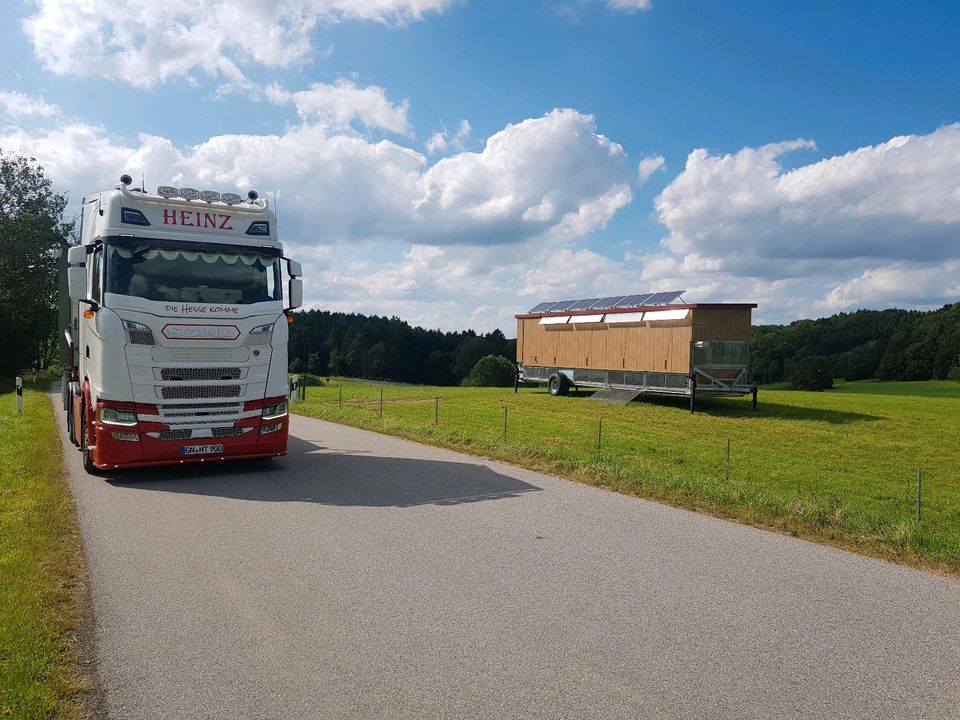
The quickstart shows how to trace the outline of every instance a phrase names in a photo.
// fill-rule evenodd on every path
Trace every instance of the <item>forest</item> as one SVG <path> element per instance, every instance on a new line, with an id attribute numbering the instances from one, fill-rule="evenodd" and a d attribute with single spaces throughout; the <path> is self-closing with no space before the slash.
<path id="1" fill-rule="evenodd" d="M 501 355 L 512 361 L 515 357 L 515 340 L 508 339 L 498 330 L 480 335 L 471 330 L 450 332 L 412 327 L 400 318 L 310 310 L 295 314 L 295 320 L 290 329 L 289 352 L 291 372 L 307 372 L 318 375 L 332 375 L 390 380 L 427 385 L 457 385 L 466 380 L 479 360 L 488 355 Z"/>
<path id="2" fill-rule="evenodd" d="M 754 326 L 751 344 L 751 373 L 762 383 L 785 381 L 805 373 L 811 365 L 821 367 L 828 376 L 852 381 L 865 379 L 896 380 L 960 379 L 960 303 L 947 305 L 934 311 L 882 310 L 862 310 L 814 320 L 800 320 L 787 325 Z"/>

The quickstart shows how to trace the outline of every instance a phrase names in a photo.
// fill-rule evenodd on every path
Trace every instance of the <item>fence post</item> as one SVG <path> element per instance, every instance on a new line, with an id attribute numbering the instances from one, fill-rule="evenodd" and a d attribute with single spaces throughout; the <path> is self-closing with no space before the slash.
<path id="1" fill-rule="evenodd" d="M 728 436 L 726 446 L 726 481 L 729 481 L 730 477 L 731 446 L 731 442 Z"/>
<path id="2" fill-rule="evenodd" d="M 23 404 L 23 381 L 22 377 L 18 376 L 16 378 L 16 397 L 17 411 L 19 416 L 22 416 Z"/>
<path id="3" fill-rule="evenodd" d="M 435 425 L 439 425 L 439 397 L 435 397 Z"/>
<path id="4" fill-rule="evenodd" d="M 917 471 L 916 494 L 916 519 L 918 523 L 921 519 L 921 502 L 922 480 L 922 468 L 918 466 Z"/>

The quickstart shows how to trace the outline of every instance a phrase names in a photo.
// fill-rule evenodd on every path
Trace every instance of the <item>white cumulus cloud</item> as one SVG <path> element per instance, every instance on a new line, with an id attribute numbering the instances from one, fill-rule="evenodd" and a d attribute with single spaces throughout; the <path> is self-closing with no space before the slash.
<path id="1" fill-rule="evenodd" d="M 664 245 L 676 254 L 696 253 L 722 260 L 729 269 L 776 275 L 809 268 L 809 261 L 837 261 L 858 258 L 897 260 L 932 260 L 960 255 L 960 124 L 952 124 L 925 135 L 900 136 L 883 143 L 787 170 L 779 163 L 785 152 L 816 147 L 811 141 L 799 140 L 743 150 L 718 157 L 701 148 L 689 154 L 685 169 L 655 200 L 658 217 L 670 232 Z"/>
<path id="2" fill-rule="evenodd" d="M 243 65 L 250 63 L 280 68 L 309 58 L 313 50 L 311 34 L 318 24 L 353 19 L 401 24 L 447 8 L 452 0 L 246 0 L 240 3 L 228 0 L 167 0 L 155 3 L 117 3 L 106 0 L 37 0 L 35 11 L 22 24 L 39 63 L 56 74 L 106 77 L 144 88 L 198 71 L 234 83 L 244 83 Z"/>
<path id="3" fill-rule="evenodd" d="M 0 90 L 0 110 L 6 115 L 15 119 L 34 117 L 47 118 L 55 117 L 61 114 L 60 108 L 56 105 L 47 102 L 39 97 L 31 96 L 17 91 L 5 90 Z"/>
<path id="4" fill-rule="evenodd" d="M 275 84 L 266 88 L 266 95 L 271 102 L 278 104 L 293 103 L 301 119 L 346 128 L 356 121 L 370 127 L 398 134 L 407 134 L 411 131 L 408 116 L 409 101 L 405 99 L 398 103 L 390 102 L 384 89 L 374 85 L 359 88 L 353 81 L 341 78 L 332 84 L 315 83 L 307 90 L 290 92 Z"/>

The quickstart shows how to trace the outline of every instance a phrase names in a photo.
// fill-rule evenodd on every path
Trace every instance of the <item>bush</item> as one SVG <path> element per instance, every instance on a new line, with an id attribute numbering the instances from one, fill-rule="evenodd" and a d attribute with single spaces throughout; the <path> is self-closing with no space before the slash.
<path id="1" fill-rule="evenodd" d="M 960 364 L 952 367 L 949 371 L 947 375 L 947 379 L 956 381 L 960 382 Z"/>
<path id="2" fill-rule="evenodd" d="M 513 363 L 501 355 L 494 355 L 490 354 L 483 357 L 478 360 L 469 374 L 463 381 L 463 385 L 477 387 L 508 387 L 513 385 L 516 369 Z"/>
<path id="3" fill-rule="evenodd" d="M 827 360 L 824 356 L 809 356 L 798 361 L 794 364 L 789 377 L 790 385 L 795 389 L 818 391 L 834 387 L 831 369 Z"/>

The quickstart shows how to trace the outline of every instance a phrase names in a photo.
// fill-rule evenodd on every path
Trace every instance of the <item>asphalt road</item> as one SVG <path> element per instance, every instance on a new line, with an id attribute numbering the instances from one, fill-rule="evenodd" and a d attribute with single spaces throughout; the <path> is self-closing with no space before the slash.
<path id="1" fill-rule="evenodd" d="M 953 718 L 960 716 L 960 582 L 497 463 L 311 419 L 294 418 L 289 457 L 267 462 L 118 473 L 103 479 L 83 475 L 78 452 L 64 445 L 92 577 L 97 668 L 110 719 L 277 718 Z"/>

